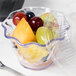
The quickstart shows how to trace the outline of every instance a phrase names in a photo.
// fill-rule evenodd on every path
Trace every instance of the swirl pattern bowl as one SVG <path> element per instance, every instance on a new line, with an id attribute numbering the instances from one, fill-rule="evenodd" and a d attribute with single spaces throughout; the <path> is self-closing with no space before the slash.
<path id="1" fill-rule="evenodd" d="M 37 70 L 40 70 L 46 68 L 53 63 L 53 60 L 55 56 L 59 50 L 59 48 L 60 42 L 59 44 L 60 41 L 65 39 L 67 32 L 68 31 L 70 27 L 63 13 L 51 10 L 50 8 L 40 7 L 26 7 L 26 8 L 18 10 L 11 12 L 7 18 L 6 18 L 2 24 L 2 26 L 4 29 L 4 35 L 7 39 L 11 39 L 11 40 L 16 42 L 22 49 L 16 49 L 18 50 L 15 49 L 17 53 L 19 61 L 20 61 L 20 64 L 26 68 Z M 12 37 L 12 34 L 16 26 L 13 24 L 12 19 L 13 15 L 17 12 L 19 12 L 20 11 L 27 13 L 25 12 L 30 11 L 31 11 L 35 13 L 36 16 L 39 16 L 45 13 L 51 12 L 55 17 L 57 21 L 59 26 L 58 33 L 59 37 L 57 38 L 55 38 L 51 40 L 46 44 L 44 45 L 34 42 L 32 42 L 25 44 L 20 43 L 20 41 L 14 37 Z M 26 59 L 21 55 L 20 55 L 18 51 L 21 50 L 29 50 L 30 46 L 31 47 L 34 46 L 32 47 L 36 49 L 36 50 L 40 48 L 42 51 L 45 50 L 46 50 L 50 53 L 45 57 L 44 56 L 41 60 L 40 58 L 40 61 L 36 62 L 31 64 L 31 63 L 26 60 L 28 59 Z M 37 58 L 36 59 L 37 61 Z"/>

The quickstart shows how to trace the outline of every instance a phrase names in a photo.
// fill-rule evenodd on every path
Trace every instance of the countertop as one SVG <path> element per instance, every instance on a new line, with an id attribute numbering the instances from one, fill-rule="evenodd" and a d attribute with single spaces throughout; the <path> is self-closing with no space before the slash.
<path id="1" fill-rule="evenodd" d="M 15 53 L 13 46 L 11 43 L 11 41 L 5 38 L 3 34 L 3 28 L 1 26 L 1 21 L 0 23 L 0 61 L 1 61 L 6 65 L 24 74 L 27 76 L 66 76 L 66 74 L 60 69 L 58 65 L 54 64 L 53 64 L 48 68 L 44 70 L 38 71 L 30 70 L 25 68 L 20 65 L 16 54 Z M 64 12 L 65 15 L 68 20 L 69 24 L 70 22 L 71 30 L 71 38 L 74 46 L 76 47 L 75 43 L 76 45 L 76 33 L 75 35 L 76 31 L 75 29 L 76 25 L 76 22 L 72 20 L 76 20 L 76 12 L 75 14 L 76 10 L 76 1 L 74 0 L 42 0 L 42 2 L 41 0 L 42 4 L 40 4 L 40 6 L 50 7 L 51 9 L 56 10 L 63 12 Z M 16 76 L 6 71 L 0 69 L 0 76 Z M 33 4 L 30 3 L 29 5 L 27 4 L 28 2 L 25 3 L 23 7 L 29 6 L 31 5 L 32 7 L 34 3 L 34 6 L 39 6 L 39 3 L 40 0 L 35 1 L 37 0 L 32 0 Z M 37 3 L 34 2 L 36 1 Z M 74 76 L 76 76 L 75 74 Z"/>

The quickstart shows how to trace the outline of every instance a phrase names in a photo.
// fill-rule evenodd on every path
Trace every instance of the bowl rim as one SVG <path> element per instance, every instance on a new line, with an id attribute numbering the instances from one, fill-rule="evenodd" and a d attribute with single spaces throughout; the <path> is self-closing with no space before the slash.
<path id="1" fill-rule="evenodd" d="M 54 11 L 49 8 L 45 7 L 26 7 L 12 12 L 11 12 L 6 19 L 3 21 L 1 25 L 4 29 L 4 34 L 5 38 L 10 39 L 12 39 L 16 41 L 19 45 L 24 47 L 28 45 L 34 44 L 42 47 L 46 47 L 46 45 L 48 45 L 54 41 L 59 41 L 64 40 L 65 36 L 60 38 L 55 38 L 49 41 L 48 43 L 44 44 L 40 44 L 36 42 L 33 42 L 22 44 L 17 38 L 8 36 L 7 33 L 7 29 L 5 25 L 4 26 L 4 22 L 8 19 L 8 17 L 10 17 L 11 14 L 17 11 L 23 10 L 29 8 L 35 8 L 48 9 L 51 11 Z M 70 26 L 68 22 L 68 27 L 64 29 L 64 31 L 65 33 L 68 29 L 69 31 Z M 64 15 L 64 19 L 67 19 L 65 17 Z M 66 21 L 67 23 L 67 20 Z"/>

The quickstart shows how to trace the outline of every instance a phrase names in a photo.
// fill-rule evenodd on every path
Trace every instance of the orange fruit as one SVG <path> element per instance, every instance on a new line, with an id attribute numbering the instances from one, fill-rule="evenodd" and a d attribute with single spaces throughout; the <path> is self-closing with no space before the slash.
<path id="1" fill-rule="evenodd" d="M 35 36 L 33 31 L 27 21 L 26 21 L 23 17 L 17 25 L 14 31 L 13 32 L 12 36 L 16 38 L 23 44 L 35 41 Z"/>

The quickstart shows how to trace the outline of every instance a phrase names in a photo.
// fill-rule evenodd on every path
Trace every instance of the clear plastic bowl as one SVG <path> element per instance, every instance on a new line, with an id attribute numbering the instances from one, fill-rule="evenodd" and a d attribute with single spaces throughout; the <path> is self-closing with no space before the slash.
<path id="1" fill-rule="evenodd" d="M 51 10 L 50 8 L 40 7 L 26 7 L 26 8 L 18 10 L 15 11 L 10 13 L 9 15 L 2 24 L 2 26 L 4 29 L 4 35 L 7 39 L 11 39 L 16 41 L 17 44 L 21 47 L 25 49 L 29 48 L 31 46 L 36 46 L 37 48 L 41 48 L 42 50 L 47 49 L 47 50 L 49 53 L 50 54 L 39 61 L 39 62 L 31 64 L 32 63 L 29 63 L 26 59 L 25 60 L 23 56 L 18 53 L 18 48 L 17 50 L 15 49 L 17 52 L 18 57 L 21 65 L 25 67 L 26 68 L 37 70 L 40 70 L 46 68 L 52 64 L 53 63 L 53 59 L 58 51 L 59 51 L 59 46 L 60 48 L 59 44 L 60 45 L 59 43 L 60 41 L 65 39 L 66 36 L 65 36 L 67 32 L 70 27 L 63 13 Z M 15 25 L 13 24 L 12 19 L 13 15 L 17 12 L 20 12 L 18 11 L 22 11 L 26 13 L 27 11 L 31 11 L 35 13 L 36 16 L 39 16 L 45 13 L 50 12 L 54 15 L 57 20 L 59 26 L 58 35 L 59 33 L 59 38 L 55 38 L 51 40 L 46 44 L 44 45 L 34 42 L 29 43 L 25 44 L 20 43 L 19 40 L 15 39 L 17 38 L 11 37 L 14 29 L 15 29 Z"/>

